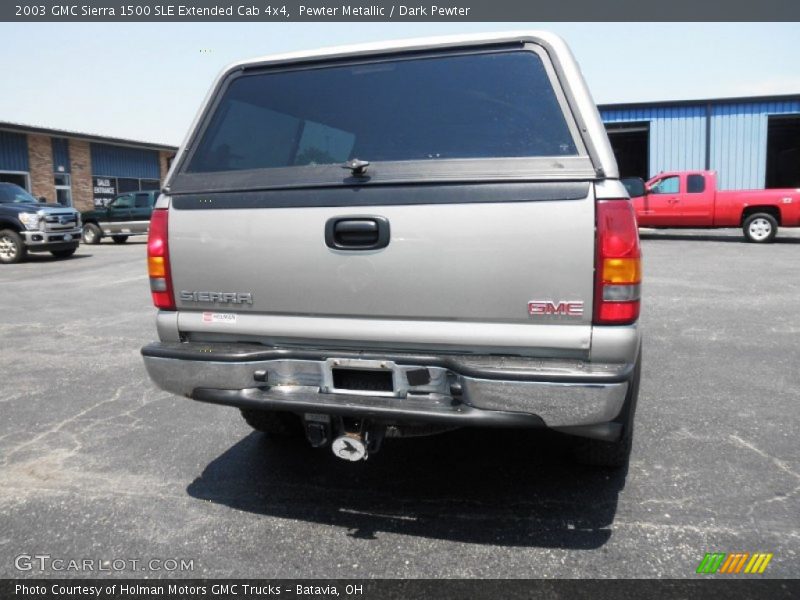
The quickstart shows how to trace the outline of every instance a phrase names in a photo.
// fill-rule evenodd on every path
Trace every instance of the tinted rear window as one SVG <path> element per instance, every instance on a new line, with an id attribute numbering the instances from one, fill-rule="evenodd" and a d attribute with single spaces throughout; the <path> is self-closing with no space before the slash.
<path id="1" fill-rule="evenodd" d="M 149 194 L 136 194 L 135 201 L 135 208 L 144 208 L 152 206 L 151 195 Z"/>
<path id="2" fill-rule="evenodd" d="M 702 175 L 689 175 L 687 179 L 687 193 L 701 193 L 705 191 L 705 177 Z"/>
<path id="3" fill-rule="evenodd" d="M 355 158 L 372 161 L 395 161 L 578 155 L 576 147 L 539 55 L 529 51 L 508 52 L 415 59 L 288 71 L 263 72 L 234 79 L 223 95 L 187 167 L 188 172 L 208 172 L 336 164 Z"/>

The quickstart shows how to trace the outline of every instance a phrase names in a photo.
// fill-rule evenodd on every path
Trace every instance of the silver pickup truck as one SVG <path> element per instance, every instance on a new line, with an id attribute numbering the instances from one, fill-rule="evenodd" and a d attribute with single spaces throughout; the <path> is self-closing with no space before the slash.
<path id="1" fill-rule="evenodd" d="M 597 110 L 565 42 L 550 34 L 514 32 L 375 44 L 272 56 L 234 64 L 215 81 L 177 157 L 153 212 L 148 249 L 149 272 L 160 340 L 141 349 L 149 375 L 162 389 L 200 401 L 238 407 L 251 427 L 272 435 L 299 435 L 347 460 L 366 459 L 388 437 L 432 433 L 463 426 L 550 428 L 572 436 L 577 460 L 614 468 L 628 463 L 640 372 L 640 249 L 634 215 Z"/>

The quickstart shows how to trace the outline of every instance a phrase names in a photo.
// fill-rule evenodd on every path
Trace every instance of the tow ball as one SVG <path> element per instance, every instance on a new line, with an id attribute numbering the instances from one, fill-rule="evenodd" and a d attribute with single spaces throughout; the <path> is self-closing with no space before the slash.
<path id="1" fill-rule="evenodd" d="M 331 446 L 334 455 L 342 459 L 355 462 L 361 460 L 366 460 L 368 456 L 367 446 L 361 438 L 354 434 L 346 434 L 340 436 L 334 440 Z"/>
<path id="2" fill-rule="evenodd" d="M 386 426 L 362 420 L 316 414 L 305 414 L 304 419 L 307 439 L 313 447 L 323 447 L 329 444 L 335 456 L 344 460 L 355 462 L 368 459 L 369 455 L 378 452 L 386 432 Z"/>

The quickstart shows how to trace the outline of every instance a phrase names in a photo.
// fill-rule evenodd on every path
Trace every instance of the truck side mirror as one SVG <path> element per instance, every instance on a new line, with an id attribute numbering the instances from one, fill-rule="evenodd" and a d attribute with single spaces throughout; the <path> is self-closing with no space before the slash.
<path id="1" fill-rule="evenodd" d="M 632 198 L 644 196 L 647 192 L 644 181 L 638 177 L 630 177 L 626 178 L 622 178 L 621 181 L 627 190 L 630 197 Z"/>
<path id="2" fill-rule="evenodd" d="M 42 203 L 47 203 L 47 198 L 44 196 L 40 196 L 38 199 L 39 202 Z"/>

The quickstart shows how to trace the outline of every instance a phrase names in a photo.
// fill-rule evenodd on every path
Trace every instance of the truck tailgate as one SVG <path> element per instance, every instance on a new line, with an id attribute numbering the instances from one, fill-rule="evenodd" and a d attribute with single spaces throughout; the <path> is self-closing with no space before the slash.
<path id="1" fill-rule="evenodd" d="M 169 218 L 171 261 L 178 310 L 195 312 L 181 315 L 181 330 L 215 332 L 235 337 L 239 331 L 273 338 L 302 337 L 305 330 L 309 339 L 345 339 L 397 346 L 475 346 L 474 351 L 495 348 L 535 354 L 537 348 L 587 350 L 590 342 L 594 261 L 594 197 L 590 182 L 531 184 L 509 183 L 480 186 L 369 187 L 347 192 L 359 205 L 284 207 L 298 191 L 283 192 L 283 202 L 257 195 L 174 199 Z M 391 231 L 388 246 L 375 250 L 340 250 L 326 246 L 325 227 L 330 218 L 376 216 L 387 219 Z M 208 310 L 237 314 L 236 321 L 202 318 Z M 249 303 L 219 301 L 229 294 L 251 294 Z M 216 293 L 214 302 L 201 300 L 210 297 L 196 292 Z M 564 308 L 567 302 L 574 303 L 568 315 Z M 531 315 L 529 302 L 539 303 Z"/>

